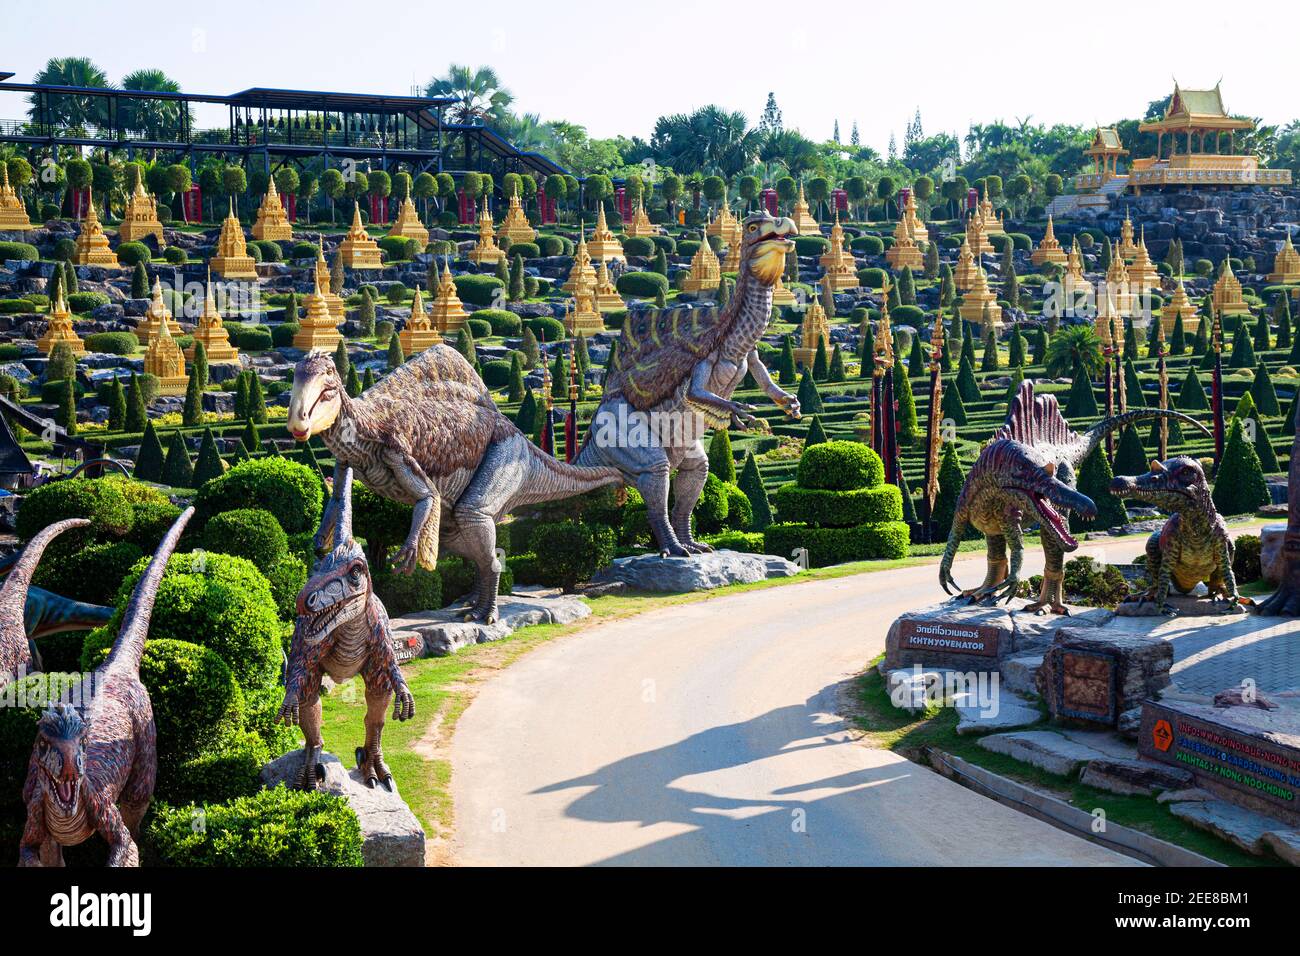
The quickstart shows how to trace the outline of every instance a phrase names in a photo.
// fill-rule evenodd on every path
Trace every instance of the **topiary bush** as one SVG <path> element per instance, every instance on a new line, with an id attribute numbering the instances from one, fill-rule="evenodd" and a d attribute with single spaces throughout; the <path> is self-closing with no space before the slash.
<path id="1" fill-rule="evenodd" d="M 828 250 L 830 243 L 826 237 L 818 235 L 801 235 L 794 238 L 796 255 L 803 257 L 820 256 Z"/>
<path id="2" fill-rule="evenodd" d="M 85 338 L 86 347 L 90 351 L 124 356 L 134 354 L 139 345 L 139 339 L 131 332 L 101 332 L 88 334 Z"/>
<path id="3" fill-rule="evenodd" d="M 501 309 L 483 309 L 472 313 L 470 319 L 487 322 L 492 335 L 501 336 L 515 336 L 521 333 L 522 322 L 519 316 L 512 312 Z"/>
<path id="4" fill-rule="evenodd" d="M 37 261 L 41 258 L 38 249 L 33 244 L 13 241 L 0 241 L 0 261 L 8 260 L 23 261 Z"/>
<path id="5" fill-rule="evenodd" d="M 885 252 L 884 242 L 880 237 L 873 235 L 862 235 L 851 240 L 849 244 L 851 251 L 865 255 L 881 255 Z"/>
<path id="6" fill-rule="evenodd" d="M 646 272 L 627 272 L 618 278 L 616 285 L 617 291 L 622 294 L 643 298 L 653 299 L 661 292 L 666 295 L 669 290 L 668 278 L 658 273 Z"/>
<path id="7" fill-rule="evenodd" d="M 474 274 L 467 274 L 454 277 L 457 294 L 463 302 L 482 307 L 492 306 L 499 301 L 504 301 L 504 283 L 494 276 Z"/>
<path id="8" fill-rule="evenodd" d="M 263 326 L 246 326 L 239 328 L 233 336 L 235 343 L 240 350 L 248 352 L 265 351 L 275 346 L 271 331 Z"/>
<path id="9" fill-rule="evenodd" d="M 522 256 L 525 260 L 537 258 L 541 256 L 540 248 L 537 243 L 524 241 L 525 242 L 512 242 L 509 247 L 509 253 L 511 257 L 518 255 Z"/>
<path id="10" fill-rule="evenodd" d="M 204 549 L 245 558 L 265 574 L 285 557 L 288 551 L 286 534 L 274 516 L 268 511 L 258 508 L 229 510 L 213 516 L 204 527 L 201 539 Z"/>
<path id="11" fill-rule="evenodd" d="M 126 267 L 133 267 L 138 264 L 147 264 L 151 261 L 152 255 L 150 249 L 144 243 L 131 241 L 121 243 L 116 251 L 119 262 Z"/>
<path id="12" fill-rule="evenodd" d="M 122 581 L 144 554 L 140 547 L 129 541 L 114 541 L 88 544 L 60 557 L 57 561 L 42 560 L 33 577 L 33 584 L 69 599 L 102 605 L 112 605 Z M 84 638 L 84 634 L 77 634 L 78 647 Z"/>
<path id="13" fill-rule="evenodd" d="M 715 474 L 709 472 L 699 498 L 692 512 L 692 516 L 696 532 L 703 535 L 717 533 L 722 530 L 729 513 L 729 502 L 725 483 Z"/>
<path id="14" fill-rule="evenodd" d="M 131 530 L 134 515 L 130 504 L 120 485 L 101 479 L 74 478 L 38 486 L 25 496 L 16 518 L 15 529 L 21 541 L 26 542 L 47 525 L 68 518 L 85 518 L 91 521 L 90 527 L 70 529 L 55 539 L 51 546 L 51 556 L 69 554 L 93 538 L 122 538 Z"/>
<path id="15" fill-rule="evenodd" d="M 792 481 L 776 489 L 770 498 L 781 520 L 823 526 L 843 526 L 903 520 L 902 494 L 898 486 L 883 484 L 844 491 L 834 491 L 802 487 Z"/>
<path id="16" fill-rule="evenodd" d="M 195 520 L 201 527 L 217 513 L 246 508 L 261 508 L 270 512 L 287 534 L 317 531 L 322 512 L 323 487 L 318 475 L 302 463 L 282 457 L 270 457 L 239 462 L 224 474 L 206 483 L 199 491 L 195 500 L 196 513 Z"/>
<path id="17" fill-rule="evenodd" d="M 1250 583 L 1258 580 L 1262 577 L 1261 554 L 1261 538 L 1256 535 L 1242 535 L 1234 540 L 1235 548 L 1232 561 L 1232 567 L 1235 579 L 1238 585 Z"/>
<path id="18" fill-rule="evenodd" d="M 108 304 L 109 299 L 105 294 L 91 291 L 75 292 L 65 297 L 71 312 L 80 314 L 89 312 L 100 306 Z"/>
<path id="19" fill-rule="evenodd" d="M 881 524 L 842 528 L 813 527 L 800 523 L 779 523 L 771 525 L 763 531 L 765 553 L 791 556 L 797 547 L 807 550 L 809 566 L 819 567 L 859 560 L 896 559 L 907 556 L 910 539 L 908 524 L 901 522 L 890 522 Z"/>
<path id="20" fill-rule="evenodd" d="M 626 238 L 622 241 L 623 250 L 627 256 L 644 257 L 649 257 L 654 255 L 656 247 L 655 243 L 648 237 L 639 236 Z"/>
<path id="21" fill-rule="evenodd" d="M 579 582 L 588 580 L 595 571 L 609 563 L 614 555 L 615 536 L 612 529 L 574 521 L 566 521 L 539 525 L 532 534 L 529 547 L 536 557 L 536 570 L 548 581 L 560 586 L 570 594 Z"/>
<path id="22" fill-rule="evenodd" d="M 394 573 L 387 568 L 371 567 L 373 588 L 391 617 L 442 607 L 444 599 L 440 570 L 431 571 L 417 567 L 411 575 Z M 440 568 L 444 562 L 440 559 Z"/>
<path id="23" fill-rule="evenodd" d="M 862 443 L 838 440 L 821 443 L 805 450 L 801 456 L 797 472 L 797 484 L 804 488 L 840 491 L 874 487 L 884 481 L 884 466 L 879 456 L 868 446 Z"/>
<path id="24" fill-rule="evenodd" d="M 539 342 L 555 342 L 563 340 L 567 334 L 563 323 L 553 317 L 542 316 L 529 318 L 523 321 L 523 326 L 532 331 Z"/>

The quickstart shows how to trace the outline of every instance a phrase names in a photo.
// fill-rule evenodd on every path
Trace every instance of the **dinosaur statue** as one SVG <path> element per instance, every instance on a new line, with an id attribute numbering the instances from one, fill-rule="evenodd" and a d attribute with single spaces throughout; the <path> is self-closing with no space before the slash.
<path id="1" fill-rule="evenodd" d="M 320 686 L 324 674 L 341 683 L 361 674 L 366 688 L 366 742 L 356 752 L 359 770 L 370 788 L 379 780 L 391 791 L 393 779 L 382 758 L 381 739 L 388 702 L 395 698 L 393 718 L 402 722 L 414 716 L 414 702 L 394 655 L 387 612 L 374 590 L 364 552 L 352 536 L 351 468 L 345 468 L 337 494 L 340 505 L 333 510 L 332 550 L 317 562 L 311 577 L 298 596 L 298 615 L 289 655 L 285 695 L 278 717 L 284 723 L 296 723 L 304 733 L 306 748 L 298 786 L 311 790 L 317 783 L 317 765 L 322 749 Z"/>
<path id="2" fill-rule="evenodd" d="M 1300 415 L 1297 415 L 1288 471 L 1288 522 L 1279 557 L 1281 566 L 1278 590 L 1255 605 L 1256 613 L 1265 616 L 1300 616 Z"/>
<path id="3" fill-rule="evenodd" d="M 139 866 L 136 831 L 152 799 L 157 767 L 156 735 L 150 697 L 138 674 L 157 590 L 170 557 L 194 509 L 189 507 L 180 515 L 164 537 L 129 600 L 119 633 L 105 661 L 78 686 L 88 688 L 89 699 L 76 706 L 66 703 L 51 706 L 40 719 L 23 793 L 28 818 L 20 841 L 20 866 L 62 866 L 62 847 L 77 845 L 98 831 L 110 845 L 109 866 Z"/>
<path id="4" fill-rule="evenodd" d="M 1064 553 L 1076 550 L 1079 544 L 1068 532 L 1068 517 L 1071 509 L 1086 517 L 1096 516 L 1095 502 L 1076 490 L 1077 470 L 1108 433 L 1142 420 L 1163 417 L 1180 419 L 1209 434 L 1203 425 L 1180 412 L 1144 408 L 1105 418 L 1081 434 L 1072 431 L 1060 412 L 1054 395 L 1035 396 L 1033 381 L 1022 382 L 1003 426 L 992 436 L 968 474 L 956 505 L 952 527 L 940 566 L 939 577 L 944 590 L 978 603 L 995 604 L 1004 597 L 1009 602 L 1016 592 L 1023 559 L 1022 530 L 1026 523 L 1038 522 L 1045 555 L 1045 570 L 1038 600 L 1027 605 L 1026 612 L 1067 614 L 1062 591 Z M 988 565 L 985 579 L 978 588 L 962 591 L 951 575 L 952 564 L 968 524 L 985 533 Z"/>
<path id="5" fill-rule="evenodd" d="M 1134 614 L 1176 616 L 1176 611 L 1167 601 L 1171 584 L 1181 593 L 1188 594 L 1201 582 L 1205 582 L 1215 604 L 1225 613 L 1243 613 L 1232 568 L 1234 547 L 1223 519 L 1212 501 L 1210 487 L 1200 463 L 1192 457 L 1178 456 L 1163 462 L 1152 460 L 1150 472 L 1137 477 L 1116 477 L 1110 487 L 1111 494 L 1150 503 L 1172 515 L 1161 530 L 1151 535 L 1146 546 L 1147 567 L 1152 586 L 1146 593 L 1126 603 L 1137 604 Z"/>
<path id="6" fill-rule="evenodd" d="M 772 289 L 780 277 L 797 230 L 792 220 L 761 213 L 747 217 L 741 229 L 740 265 L 735 292 L 724 307 L 633 311 L 628 316 L 606 380 L 604 394 L 577 460 L 580 465 L 617 467 L 642 495 L 647 506 L 649 522 L 661 552 L 679 557 L 713 550 L 692 538 L 690 518 L 708 476 L 708 461 L 700 439 L 706 427 L 750 428 L 758 424 L 753 407 L 730 398 L 748 373 L 777 405 L 794 418 L 801 417 L 798 400 L 774 383 L 755 348 L 772 315 Z M 667 511 L 671 470 L 673 501 L 672 514 Z"/>
<path id="7" fill-rule="evenodd" d="M 30 627 L 27 610 L 31 595 L 30 583 L 42 554 L 53 539 L 65 531 L 91 524 L 87 519 L 67 519 L 47 526 L 35 535 L 11 565 L 0 591 L 0 687 L 33 669 Z"/>
<path id="8" fill-rule="evenodd" d="M 507 513 L 522 506 L 569 497 L 623 481 L 621 472 L 609 467 L 581 467 L 559 461 L 541 450 L 498 410 L 482 380 L 459 352 L 445 345 L 434 345 L 394 371 L 359 398 L 349 398 L 329 353 L 310 352 L 296 366 L 287 423 L 290 433 L 300 442 L 319 434 L 336 459 L 334 487 L 314 543 L 321 554 L 333 546 L 329 534 L 340 506 L 341 471 L 349 466 L 375 494 L 415 507 L 410 532 L 394 560 L 395 569 L 409 573 L 417 565 L 432 570 L 436 565 L 440 544 L 449 552 L 470 560 L 477 572 L 468 619 L 491 623 L 497 620 L 497 591 L 501 567 L 496 555 L 496 523 Z"/>
<path id="9" fill-rule="evenodd" d="M 69 599 L 32 585 L 28 585 L 23 616 L 31 661 L 30 671 L 44 671 L 36 641 L 44 637 L 68 631 L 88 630 L 107 624 L 114 612 L 112 608 Z M 0 575 L 7 575 L 19 561 L 23 553 L 19 551 L 0 560 Z M 0 607 L 4 604 L 3 589 L 0 589 Z"/>

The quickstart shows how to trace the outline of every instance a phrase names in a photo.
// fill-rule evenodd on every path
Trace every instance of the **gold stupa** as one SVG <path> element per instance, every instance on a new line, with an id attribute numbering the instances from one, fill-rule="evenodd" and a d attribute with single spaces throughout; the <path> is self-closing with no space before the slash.
<path id="1" fill-rule="evenodd" d="M 423 305 L 421 289 L 417 286 L 412 300 L 411 313 L 399 335 L 399 341 L 406 356 L 410 356 L 442 342 L 442 336 L 434 327 Z"/>
<path id="2" fill-rule="evenodd" d="M 7 169 L 7 164 L 0 160 L 0 231 L 23 231 L 35 228 L 30 221 L 23 203 L 16 191 L 10 184 Z"/>
<path id="3" fill-rule="evenodd" d="M 563 290 L 571 294 L 575 293 L 581 281 L 588 281 L 594 284 L 596 276 L 586 239 L 584 226 L 580 223 L 579 241 L 575 251 L 574 262 L 569 275 L 562 287 Z"/>
<path id="4" fill-rule="evenodd" d="M 355 203 L 352 223 L 344 239 L 338 248 L 344 267 L 360 270 L 382 269 L 382 253 L 376 242 L 366 231 L 360 217 L 360 203 Z"/>
<path id="5" fill-rule="evenodd" d="M 1300 255 L 1293 246 L 1291 236 L 1288 230 L 1283 246 L 1276 254 L 1272 271 L 1266 276 L 1267 282 L 1289 284 L 1300 283 Z"/>
<path id="6" fill-rule="evenodd" d="M 1119 255 L 1125 259 L 1131 259 L 1137 255 L 1138 250 L 1134 240 L 1134 233 L 1132 221 L 1126 212 L 1126 217 L 1121 226 L 1121 235 L 1118 247 Z"/>
<path id="7" fill-rule="evenodd" d="M 794 349 L 795 362 L 807 369 L 811 369 L 815 360 L 819 341 L 824 347 L 828 356 L 831 348 L 829 323 L 818 296 L 813 296 L 805 311 L 801 327 L 800 346 Z"/>
<path id="8" fill-rule="evenodd" d="M 995 332 L 1001 325 L 1001 308 L 997 303 L 995 294 L 990 288 L 983 267 L 978 265 L 971 289 L 964 294 L 958 310 L 963 319 L 982 326 L 985 320 L 985 306 L 988 305 L 989 319 Z"/>
<path id="9" fill-rule="evenodd" d="M 824 271 L 822 282 L 829 284 L 833 291 L 838 291 L 859 287 L 855 261 L 851 253 L 845 248 L 844 235 L 837 211 L 831 231 L 828 251 L 819 258 Z"/>
<path id="10" fill-rule="evenodd" d="M 594 284 L 585 280 L 580 281 L 574 295 L 572 309 L 566 302 L 564 322 L 567 334 L 571 337 L 581 334 L 591 334 L 604 330 L 604 321 L 596 305 Z"/>
<path id="11" fill-rule="evenodd" d="M 247 247 L 241 224 L 235 214 L 232 197 L 228 215 L 223 223 L 217 246 L 217 252 L 209 261 L 209 268 L 225 279 L 257 279 L 256 263 L 247 252 Z"/>
<path id="12" fill-rule="evenodd" d="M 1002 234 L 1006 231 L 1000 216 L 995 212 L 991 199 L 986 195 L 979 205 L 978 215 L 984 235 Z"/>
<path id="13" fill-rule="evenodd" d="M 785 307 L 794 305 L 798 300 L 793 291 L 784 286 L 783 277 L 778 276 L 777 280 L 772 289 L 772 304 L 775 306 Z"/>
<path id="14" fill-rule="evenodd" d="M 1250 310 L 1243 297 L 1242 286 L 1233 273 L 1229 262 L 1226 258 L 1222 265 L 1220 275 L 1212 290 L 1212 302 L 1216 313 L 1220 315 L 1231 314 L 1247 314 Z"/>
<path id="15" fill-rule="evenodd" d="M 313 291 L 303 299 L 304 315 L 299 321 L 299 328 L 293 339 L 293 347 L 307 351 L 318 350 L 334 351 L 342 337 L 337 328 L 339 323 L 333 315 L 323 292 L 319 271 L 313 271 Z"/>
<path id="16" fill-rule="evenodd" d="M 1143 226 L 1133 260 L 1126 269 L 1131 293 L 1136 295 L 1161 288 L 1160 276 L 1151 260 L 1145 243 Z"/>
<path id="17" fill-rule="evenodd" d="M 206 290 L 204 308 L 193 334 L 193 343 L 184 353 L 189 361 L 194 362 L 197 343 L 202 342 L 208 364 L 226 364 L 241 365 L 237 349 L 230 344 L 228 333 L 224 326 L 213 295 L 211 276 L 209 272 Z"/>
<path id="18" fill-rule="evenodd" d="M 1047 262 L 1065 264 L 1068 257 L 1055 236 L 1053 218 L 1049 215 L 1044 237 L 1031 254 L 1030 260 L 1033 265 L 1040 266 Z"/>
<path id="19" fill-rule="evenodd" d="M 420 220 L 417 209 L 410 195 L 402 200 L 399 207 L 397 216 L 387 236 L 414 239 L 419 243 L 422 250 L 429 244 L 429 233 Z"/>
<path id="20" fill-rule="evenodd" d="M 620 309 L 624 308 L 625 304 L 610 274 L 606 263 L 602 261 L 599 266 L 594 294 L 596 308 L 602 311 Z"/>
<path id="21" fill-rule="evenodd" d="M 719 261 L 710 244 L 706 235 L 701 234 L 699 246 L 690 263 L 688 274 L 683 285 L 684 290 L 692 292 L 715 290 L 719 287 L 721 278 L 721 267 Z"/>
<path id="22" fill-rule="evenodd" d="M 123 218 L 118 227 L 120 241 L 137 241 L 148 235 L 154 235 L 160 248 L 164 246 L 163 228 L 158 217 L 156 199 L 146 192 L 142 178 L 136 181 L 133 193 L 129 196 Z"/>
<path id="23" fill-rule="evenodd" d="M 47 330 L 37 341 L 37 346 L 41 352 L 48 356 L 56 345 L 63 343 L 68 345 L 75 357 L 87 354 L 84 342 L 79 338 L 74 329 L 71 312 L 63 295 L 63 289 L 60 285 L 56 299 L 50 303 Z"/>
<path id="24" fill-rule="evenodd" d="M 178 323 L 164 301 L 160 280 L 155 278 L 152 294 L 152 300 L 144 318 L 135 328 L 135 332 L 142 345 L 149 346 L 165 326 L 171 336 L 180 336 L 181 330 Z"/>
<path id="25" fill-rule="evenodd" d="M 509 238 L 511 243 L 520 242 L 533 242 L 536 238 L 538 232 L 530 225 L 519 195 L 516 191 L 510 198 L 507 213 L 497 233 L 498 238 Z"/>
<path id="26" fill-rule="evenodd" d="M 597 203 L 598 213 L 596 225 L 589 245 L 589 253 L 593 261 L 625 261 L 625 256 L 621 244 L 607 225 L 603 202 Z"/>
<path id="27" fill-rule="evenodd" d="M 1092 287 L 1085 274 L 1083 254 L 1076 236 L 1067 259 L 1066 273 L 1063 279 L 1063 289 L 1066 296 L 1073 300 L 1080 296 L 1092 294 Z"/>
<path id="28" fill-rule="evenodd" d="M 169 329 L 167 323 L 160 323 L 159 332 L 150 343 L 144 358 L 144 371 L 158 379 L 158 395 L 181 395 L 187 391 L 188 377 L 185 370 L 185 356 Z"/>
<path id="29" fill-rule="evenodd" d="M 1121 317 L 1128 317 L 1132 315 L 1133 307 L 1133 297 L 1129 282 L 1128 272 L 1120 255 L 1117 246 L 1113 245 L 1111 249 L 1110 262 L 1104 281 L 1105 291 L 1110 298 L 1114 307 L 1115 314 Z"/>
<path id="30" fill-rule="evenodd" d="M 956 265 L 953 271 L 954 284 L 958 291 L 964 292 L 968 290 L 974 285 L 977 266 L 974 255 L 967 240 L 963 238 Z"/>
<path id="31" fill-rule="evenodd" d="M 885 254 L 886 261 L 894 270 L 900 270 L 906 266 L 915 271 L 924 267 L 924 254 L 915 240 L 908 231 L 905 220 L 900 219 L 895 226 L 893 242 Z"/>
<path id="32" fill-rule="evenodd" d="M 327 304 L 330 314 L 335 320 L 336 325 L 340 324 L 346 319 L 346 306 L 344 300 L 332 291 L 330 268 L 324 257 L 323 248 L 323 237 L 318 235 L 317 245 L 318 249 L 318 255 L 314 267 L 314 280 L 321 296 Z M 336 256 L 342 253 L 336 252 Z"/>
<path id="33" fill-rule="evenodd" d="M 1112 294 L 1108 283 L 1103 282 L 1099 285 L 1097 297 L 1094 324 L 1095 332 L 1105 349 L 1123 348 L 1123 317 L 1118 310 L 1116 296 Z"/>
<path id="34" fill-rule="evenodd" d="M 650 220 L 645 210 L 643 200 L 638 197 L 632 221 L 624 226 L 625 234 L 629 237 L 650 237 L 658 234 L 659 229 Z"/>
<path id="35" fill-rule="evenodd" d="M 805 198 L 803 185 L 800 181 L 798 196 L 791 217 L 795 224 L 799 235 L 820 235 L 820 226 L 810 212 L 808 204 Z"/>
<path id="36" fill-rule="evenodd" d="M 478 220 L 478 238 L 475 246 L 468 255 L 469 260 L 477 264 L 494 264 L 505 258 L 507 254 L 496 244 L 493 219 L 487 199 L 485 198 Z"/>
<path id="37" fill-rule="evenodd" d="M 1182 315 L 1185 333 L 1195 330 L 1193 323 L 1197 315 L 1197 311 L 1187 294 L 1180 277 L 1173 295 L 1168 303 L 1164 305 L 1161 311 L 1161 324 L 1166 334 L 1172 334 L 1177 317 Z"/>
<path id="38" fill-rule="evenodd" d="M 256 240 L 293 241 L 292 227 L 287 218 L 287 214 L 279 197 L 273 176 L 268 182 L 268 189 L 258 210 L 254 224 L 251 229 L 252 235 Z"/>
<path id="39" fill-rule="evenodd" d="M 918 215 L 914 191 L 909 189 L 907 195 L 904 206 L 902 221 L 906 223 L 909 233 L 917 243 L 929 242 L 928 230 Z"/>
<path id="40" fill-rule="evenodd" d="M 966 226 L 966 241 L 973 255 L 977 257 L 994 253 L 993 248 L 988 238 L 983 220 L 977 215 L 973 215 L 968 218 Z"/>
<path id="41" fill-rule="evenodd" d="M 437 294 L 431 306 L 430 322 L 443 336 L 458 331 L 464 327 L 468 316 L 459 297 L 446 259 L 444 259 L 444 269 L 441 276 Z"/>
<path id="42" fill-rule="evenodd" d="M 93 195 L 89 195 L 85 212 L 76 241 L 76 247 L 72 260 L 75 265 L 93 265 L 120 269 L 120 264 L 115 254 L 110 248 L 109 241 L 97 217 Z"/>

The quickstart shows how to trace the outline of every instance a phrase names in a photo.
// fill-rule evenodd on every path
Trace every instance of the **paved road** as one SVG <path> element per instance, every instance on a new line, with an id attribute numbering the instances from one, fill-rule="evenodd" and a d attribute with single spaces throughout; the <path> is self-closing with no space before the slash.
<path id="1" fill-rule="evenodd" d="M 937 599 L 936 569 L 926 566 L 758 591 L 601 624 L 537 649 L 486 683 L 459 722 L 451 748 L 456 824 L 454 859 L 465 864 L 778 865 L 968 865 L 1129 864 L 1131 860 L 992 802 L 913 762 L 854 740 L 836 705 L 842 686 L 882 649 L 888 625 L 902 611 Z M 958 581 L 977 583 L 983 564 L 963 559 L 957 569 Z M 1037 572 L 1042 552 L 1027 548 L 1027 574 Z"/>

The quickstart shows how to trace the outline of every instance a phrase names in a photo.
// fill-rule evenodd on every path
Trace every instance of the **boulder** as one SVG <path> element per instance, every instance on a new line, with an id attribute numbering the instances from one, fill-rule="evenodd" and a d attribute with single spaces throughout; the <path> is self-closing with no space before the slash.
<path id="1" fill-rule="evenodd" d="M 799 567 L 787 559 L 771 555 L 748 554 L 727 550 L 683 557 L 664 557 L 657 554 L 648 554 L 616 559 L 610 566 L 597 573 L 593 579 L 596 583 L 623 581 L 631 590 L 660 593 L 680 593 L 712 589 L 738 583 L 754 583 L 771 578 L 792 577 L 800 572 Z"/>
<path id="2" fill-rule="evenodd" d="M 572 595 L 564 595 L 555 590 L 517 587 L 516 592 L 498 597 L 499 621 L 490 625 L 462 620 L 469 605 L 463 601 L 443 609 L 412 613 L 391 620 L 391 635 L 397 657 L 401 661 L 423 656 L 447 656 L 466 646 L 498 640 L 523 627 L 544 623 L 567 624 L 588 617 L 592 611 L 586 603 Z"/>

